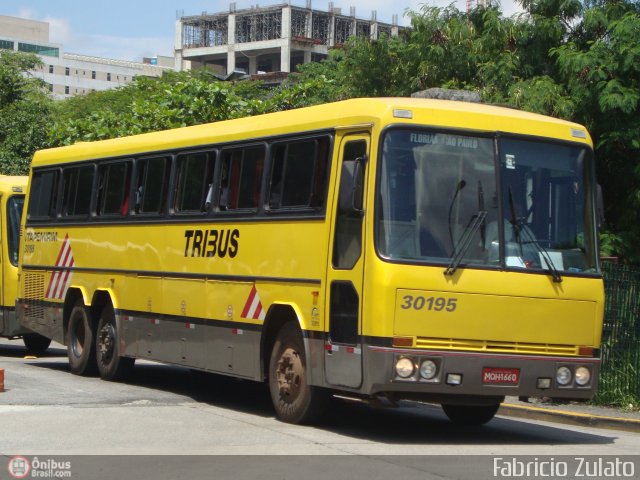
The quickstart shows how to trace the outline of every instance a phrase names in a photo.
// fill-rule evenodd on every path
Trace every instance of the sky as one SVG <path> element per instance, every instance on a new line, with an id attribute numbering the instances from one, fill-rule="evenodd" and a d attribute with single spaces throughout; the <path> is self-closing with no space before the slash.
<path id="1" fill-rule="evenodd" d="M 75 0 L 20 0 L 16 2 L 0 2 L 0 15 L 11 16 L 49 22 L 50 26 L 50 43 L 62 44 L 63 52 L 133 61 L 141 61 L 143 57 L 152 57 L 158 55 L 173 56 L 176 21 L 182 15 L 198 15 L 203 12 L 214 13 L 228 11 L 230 1 L 208 0 L 93 0 L 82 2 Z M 399 25 L 408 25 L 408 19 L 404 16 L 405 10 L 418 10 L 422 4 L 444 6 L 451 4 L 463 11 L 466 7 L 466 0 L 333 0 L 334 7 L 341 7 L 343 13 L 349 14 L 351 5 L 356 8 L 356 17 L 370 20 L 373 9 L 377 11 L 377 20 L 391 24 L 392 14 L 398 14 Z M 237 10 L 254 5 L 267 6 L 285 3 L 289 0 L 235 0 Z M 518 11 L 512 0 L 502 0 L 503 12 L 508 16 Z M 312 0 L 312 9 L 328 10 L 329 0 Z M 306 5 L 305 0 L 290 0 L 291 5 Z"/>

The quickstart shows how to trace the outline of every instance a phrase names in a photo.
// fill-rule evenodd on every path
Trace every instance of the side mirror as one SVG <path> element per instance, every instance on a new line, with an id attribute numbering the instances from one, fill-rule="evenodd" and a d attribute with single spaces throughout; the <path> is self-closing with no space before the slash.
<path id="1" fill-rule="evenodd" d="M 340 211 L 347 213 L 362 213 L 363 209 L 364 181 L 364 173 L 367 157 L 363 156 L 351 161 L 345 161 L 342 168 L 340 186 L 339 207 Z"/>
<path id="2" fill-rule="evenodd" d="M 359 157 L 354 162 L 353 186 L 352 201 L 352 211 L 361 213 L 363 212 L 364 194 L 364 174 L 366 157 Z"/>

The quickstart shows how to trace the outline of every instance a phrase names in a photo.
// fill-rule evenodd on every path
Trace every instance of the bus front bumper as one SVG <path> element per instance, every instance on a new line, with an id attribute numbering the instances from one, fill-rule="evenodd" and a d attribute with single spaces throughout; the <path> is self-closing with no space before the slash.
<path id="1" fill-rule="evenodd" d="M 562 399 L 589 400 L 596 394 L 601 359 L 590 357 L 569 357 L 495 354 L 475 352 L 431 351 L 368 346 L 364 359 L 365 382 L 362 387 L 367 395 L 386 395 L 391 397 L 443 402 L 466 397 L 475 398 L 477 402 L 505 396 L 532 397 L 546 397 Z"/>

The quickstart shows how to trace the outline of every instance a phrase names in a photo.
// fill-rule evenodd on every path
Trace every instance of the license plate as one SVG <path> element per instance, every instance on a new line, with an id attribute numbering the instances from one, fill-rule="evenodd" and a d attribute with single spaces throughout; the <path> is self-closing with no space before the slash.
<path id="1" fill-rule="evenodd" d="M 484 384 L 516 385 L 519 383 L 520 370 L 517 368 L 500 368 L 484 367 L 482 373 L 482 379 Z"/>

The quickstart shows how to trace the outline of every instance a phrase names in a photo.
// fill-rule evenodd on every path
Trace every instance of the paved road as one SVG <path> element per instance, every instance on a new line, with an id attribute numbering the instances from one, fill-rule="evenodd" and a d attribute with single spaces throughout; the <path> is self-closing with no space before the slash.
<path id="1" fill-rule="evenodd" d="M 438 407 L 406 403 L 398 409 L 374 409 L 366 405 L 335 402 L 329 419 L 322 425 L 313 427 L 289 425 L 275 420 L 266 388 L 258 384 L 212 375 L 195 375 L 186 369 L 143 362 L 138 363 L 129 383 L 110 383 L 99 379 L 74 376 L 68 370 L 65 350 L 55 344 L 43 358 L 25 359 L 21 342 L 10 342 L 3 339 L 0 343 L 0 367 L 5 370 L 5 392 L 0 394 L 0 455 L 158 454 L 247 455 L 346 455 L 374 456 L 384 455 L 634 455 L 640 451 L 640 434 L 498 417 L 484 427 L 468 429 L 451 425 Z"/>

